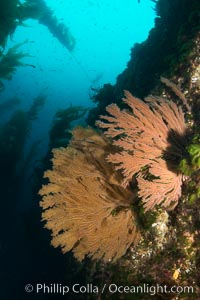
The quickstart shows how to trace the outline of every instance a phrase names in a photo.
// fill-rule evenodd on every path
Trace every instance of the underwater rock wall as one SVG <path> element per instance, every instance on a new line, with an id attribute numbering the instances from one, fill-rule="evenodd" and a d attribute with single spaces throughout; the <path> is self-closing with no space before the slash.
<path id="1" fill-rule="evenodd" d="M 198 0 L 189 1 L 185 0 L 157 0 L 155 7 L 157 15 L 155 22 L 155 26 L 150 32 L 147 40 L 140 44 L 135 44 L 131 51 L 131 58 L 127 65 L 127 67 L 118 77 L 115 85 L 106 84 L 91 98 L 98 105 L 90 113 L 88 117 L 88 123 L 93 126 L 101 113 L 105 113 L 105 107 L 109 104 L 115 102 L 121 105 L 121 100 L 124 89 L 128 90 L 134 95 L 138 97 L 143 98 L 149 94 L 159 84 L 161 75 L 170 78 L 177 76 L 188 77 L 188 69 L 191 65 L 191 53 L 195 47 L 198 32 L 200 28 L 198 13 L 200 9 L 200 4 Z"/>

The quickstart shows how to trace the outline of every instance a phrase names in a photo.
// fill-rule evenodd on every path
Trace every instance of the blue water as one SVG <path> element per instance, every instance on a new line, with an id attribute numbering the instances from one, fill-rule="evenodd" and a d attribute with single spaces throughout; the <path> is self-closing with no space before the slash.
<path id="1" fill-rule="evenodd" d="M 125 69 L 130 57 L 130 51 L 134 44 L 144 41 L 147 37 L 150 29 L 153 27 L 155 14 L 152 0 L 142 0 L 139 4 L 137 0 L 116 0 L 110 1 L 80 0 L 64 1 L 47 0 L 46 3 L 53 11 L 57 19 L 68 27 L 76 42 L 75 47 L 70 53 L 50 32 L 47 27 L 39 23 L 35 20 L 26 20 L 23 25 L 18 27 L 12 38 L 8 41 L 7 48 L 11 47 L 19 43 L 26 42 L 18 49 L 29 55 L 23 59 L 24 63 L 30 64 L 36 67 L 27 66 L 18 68 L 11 81 L 4 81 L 5 87 L 5 91 L 0 94 L 0 98 L 4 101 L 9 98 L 16 96 L 21 100 L 20 104 L 17 108 L 28 110 L 32 103 L 34 98 L 43 93 L 47 97 L 45 105 L 39 114 L 37 120 L 34 124 L 27 143 L 30 145 L 36 140 L 43 140 L 40 143 L 40 154 L 44 156 L 48 142 L 48 131 L 51 125 L 54 114 L 60 108 L 66 108 L 72 105 L 79 105 L 90 108 L 94 106 L 90 98 L 91 92 L 91 87 L 96 88 L 102 87 L 106 83 L 114 84 L 118 75 Z M 13 111 L 11 111 L 5 116 L 5 120 L 9 118 Z"/>
<path id="2" fill-rule="evenodd" d="M 93 105 L 89 96 L 89 91 L 93 81 L 99 76 L 99 80 L 95 84 L 96 88 L 106 83 L 115 84 L 116 76 L 124 70 L 130 57 L 130 49 L 133 47 L 134 43 L 143 41 L 147 38 L 149 30 L 153 27 L 155 14 L 152 8 L 153 4 L 151 0 L 142 0 L 140 4 L 135 0 L 118 0 L 108 1 L 82 0 L 64 1 L 46 0 L 47 5 L 52 8 L 58 20 L 66 25 L 76 40 L 76 44 L 73 52 L 69 52 L 48 30 L 48 28 L 34 20 L 28 20 L 24 22 L 24 26 L 18 27 L 12 39 L 8 44 L 9 48 L 17 43 L 26 42 L 20 49 L 31 56 L 22 60 L 28 64 L 36 65 L 36 68 L 26 67 L 18 68 L 11 82 L 7 82 L 5 93 L 1 94 L 1 97 L 16 95 L 22 100 L 22 108 L 29 108 L 33 98 L 41 92 L 45 92 L 48 96 L 48 100 L 44 109 L 47 122 L 58 107 L 65 107 L 71 103 L 74 105 L 82 105 L 91 107 Z"/>
<path id="3" fill-rule="evenodd" d="M 7 49 L 19 43 L 25 42 L 19 49 L 29 55 L 22 61 L 30 66 L 18 67 L 11 81 L 4 81 L 5 89 L 0 95 L 1 102 L 5 101 L 11 97 L 16 96 L 22 101 L 18 106 L 1 116 L 0 125 L 4 124 L 16 109 L 22 109 L 26 111 L 30 108 L 34 98 L 41 94 L 46 95 L 46 101 L 44 106 L 33 124 L 32 129 L 28 136 L 25 152 L 29 149 L 34 141 L 38 141 L 39 153 L 36 160 L 41 159 L 45 154 L 49 140 L 48 133 L 52 123 L 52 119 L 58 108 L 66 108 L 72 105 L 79 105 L 90 108 L 94 107 L 94 103 L 90 100 L 91 88 L 100 88 L 106 83 L 115 84 L 116 78 L 125 68 L 130 58 L 130 52 L 135 43 L 139 43 L 145 40 L 154 24 L 155 13 L 153 9 L 153 2 L 149 0 L 141 0 L 139 4 L 137 0 L 78 0 L 66 1 L 46 0 L 47 5 L 53 10 L 57 19 L 68 27 L 76 42 L 75 48 L 71 51 L 64 47 L 50 32 L 48 28 L 34 20 L 26 20 L 22 26 L 18 27 L 12 38 L 8 40 Z M 28 281 L 39 279 L 48 280 L 60 280 L 67 270 L 61 270 L 64 263 L 57 249 L 49 250 L 40 249 L 40 240 L 36 239 L 36 243 L 34 250 L 25 227 L 19 232 L 12 232 L 14 244 L 19 244 L 11 251 L 11 241 L 0 246 L 5 255 L 8 250 L 8 256 L 14 251 L 16 255 L 4 266 L 7 271 L 5 278 L 19 281 L 20 276 Z M 34 204 L 30 194 L 29 181 L 22 177 L 17 197 L 16 213 L 13 209 L 14 220 L 22 218 Z M 48 254 L 45 261 L 45 251 L 55 252 Z M 26 217 L 26 224 L 29 224 L 29 213 Z M 21 296 L 13 300 L 26 299 Z M 54 259 L 50 261 L 51 254 Z M 60 274 L 58 279 L 58 269 Z"/>

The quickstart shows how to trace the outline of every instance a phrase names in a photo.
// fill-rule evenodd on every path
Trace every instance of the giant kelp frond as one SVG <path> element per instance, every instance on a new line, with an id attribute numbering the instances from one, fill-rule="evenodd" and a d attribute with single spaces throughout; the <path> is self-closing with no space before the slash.
<path id="1" fill-rule="evenodd" d="M 130 191 L 121 187 L 120 182 L 121 178 L 118 174 L 114 174 L 112 166 L 106 162 L 105 156 L 110 147 L 104 137 L 101 136 L 91 129 L 84 129 L 78 128 L 74 130 L 74 136 L 68 148 L 61 148 L 53 150 L 53 169 L 45 173 L 45 177 L 49 179 L 50 183 L 42 187 L 39 194 L 43 196 L 41 204 L 44 211 L 42 215 L 48 229 L 52 230 L 52 245 L 55 247 L 61 246 L 63 253 L 72 250 L 76 258 L 81 261 L 86 255 L 98 260 L 102 259 L 106 262 L 110 260 L 114 261 L 121 257 L 131 245 L 138 242 L 139 234 L 133 212 L 130 207 L 132 196 Z"/>
<path id="2" fill-rule="evenodd" d="M 181 194 L 182 176 L 179 172 L 176 167 L 183 156 L 187 140 L 186 137 L 188 132 L 182 109 L 172 102 L 160 97 L 151 97 L 147 98 L 148 104 L 143 101 L 132 96 L 129 92 L 125 91 L 126 98 L 122 99 L 131 109 L 131 111 L 125 110 L 120 110 L 117 105 L 113 104 L 106 108 L 110 116 L 100 116 L 104 121 L 97 122 L 98 126 L 106 130 L 105 133 L 108 137 L 114 138 L 113 144 L 120 149 L 117 153 L 108 155 L 107 160 L 116 165 L 116 170 L 122 170 L 124 178 L 123 186 L 127 186 L 131 182 L 134 175 L 138 175 L 137 178 L 139 190 L 139 194 L 142 198 L 146 211 L 161 203 L 163 207 L 168 208 L 172 205 L 176 205 Z"/>
<path id="3" fill-rule="evenodd" d="M 59 41 L 61 43 L 70 51 L 74 50 L 75 44 L 75 39 L 72 35 L 68 27 L 63 23 L 58 20 L 54 14 L 53 10 L 49 8 L 44 0 L 26 0 L 21 8 L 21 20 L 31 18 L 36 19 L 42 24 L 46 26 L 53 36 L 55 36 Z"/>
<path id="4" fill-rule="evenodd" d="M 0 79 L 2 79 L 11 80 L 12 78 L 13 73 L 16 71 L 17 67 L 21 66 L 25 66 L 27 64 L 25 64 L 20 60 L 29 55 L 17 49 L 25 43 L 19 43 L 12 47 L 7 51 L 7 53 L 0 52 Z"/>
<path id="5" fill-rule="evenodd" d="M 20 13 L 22 20 L 25 20 L 30 18 L 39 20 L 44 14 L 52 14 L 52 11 L 47 7 L 46 3 L 42 0 L 25 0 L 22 6 L 21 5 Z"/>
<path id="6" fill-rule="evenodd" d="M 28 112 L 28 117 L 30 120 L 34 120 L 36 119 L 39 112 L 41 110 L 45 103 L 46 97 L 45 95 L 39 94 L 33 101 L 33 102 Z"/>
<path id="7" fill-rule="evenodd" d="M 71 106 L 65 109 L 59 109 L 55 114 L 52 127 L 50 131 L 50 145 L 51 147 L 66 146 L 68 142 L 71 137 L 71 132 L 70 132 L 72 124 L 72 122 L 77 120 L 81 118 L 85 115 L 89 108 L 85 108 L 80 106 Z"/>
<path id="8" fill-rule="evenodd" d="M 25 112 L 21 110 L 14 112 L 9 121 L 5 125 L 0 128 L 0 168 L 2 172 L 2 178 L 4 172 L 8 178 L 13 176 L 15 168 L 21 157 L 29 126 L 27 116 Z"/>
<path id="9" fill-rule="evenodd" d="M 62 119 L 64 118 L 70 122 L 71 122 L 77 119 L 82 117 L 88 110 L 87 108 L 83 108 L 82 106 L 72 106 L 71 104 L 71 106 L 65 109 L 60 109 L 56 112 L 55 117 L 55 119 Z"/>
<path id="10" fill-rule="evenodd" d="M 1 0 L 0 3 L 0 46 L 5 47 L 7 39 L 10 34 L 11 37 L 19 23 L 19 13 L 20 1 L 18 0 Z"/>

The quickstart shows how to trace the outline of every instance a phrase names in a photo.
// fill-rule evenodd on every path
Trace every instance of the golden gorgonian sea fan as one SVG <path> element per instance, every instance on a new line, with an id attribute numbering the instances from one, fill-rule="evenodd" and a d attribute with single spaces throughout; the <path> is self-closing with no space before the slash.
<path id="1" fill-rule="evenodd" d="M 45 172 L 44 176 L 49 179 L 49 184 L 43 186 L 39 193 L 42 197 L 41 205 L 44 211 L 42 217 L 46 224 L 45 226 L 52 231 L 52 245 L 57 248 L 59 245 L 64 253 L 71 250 L 79 261 L 83 260 L 86 255 L 98 260 L 102 259 L 106 262 L 111 260 L 114 261 L 124 255 L 131 244 L 137 244 L 140 235 L 136 223 L 133 211 L 131 209 L 130 205 L 133 199 L 133 195 L 129 189 L 124 189 L 121 185 L 121 177 L 105 159 L 106 153 L 112 151 L 105 138 L 91 129 L 76 128 L 73 132 L 73 137 L 68 148 L 53 149 L 53 169 Z"/>
<path id="2" fill-rule="evenodd" d="M 125 91 L 125 98 L 122 100 L 128 105 L 131 110 L 126 109 L 122 110 L 115 104 L 109 105 L 106 109 L 109 115 L 99 117 L 104 121 L 98 121 L 97 125 L 101 128 L 105 129 L 105 135 L 113 140 L 113 145 L 117 146 L 118 150 L 116 153 L 107 155 L 107 161 L 114 164 L 116 170 L 121 170 L 124 177 L 123 186 L 127 187 L 135 175 L 137 180 L 139 191 L 138 193 L 144 204 L 145 211 L 152 209 L 156 205 L 160 204 L 167 209 L 171 209 L 176 205 L 181 194 L 181 189 L 183 177 L 177 170 L 177 165 L 185 150 L 187 131 L 183 110 L 173 102 L 161 97 L 151 97 L 145 98 L 146 102 L 132 96 L 130 92 Z"/>

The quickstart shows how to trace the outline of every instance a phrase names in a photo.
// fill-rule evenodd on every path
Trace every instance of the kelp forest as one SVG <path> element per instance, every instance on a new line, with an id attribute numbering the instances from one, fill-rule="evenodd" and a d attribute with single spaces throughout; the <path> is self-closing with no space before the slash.
<path id="1" fill-rule="evenodd" d="M 44 0 L 1 0 L 0 5 L 0 185 L 1 192 L 0 241 L 0 296 L 1 300 L 48 299 L 173 299 L 200 299 L 200 97 L 200 2 L 196 0 L 151 0 L 156 16 L 154 25 L 145 41 L 132 46 L 130 58 L 124 71 L 118 75 L 115 85 L 107 82 L 102 86 L 91 89 L 90 100 L 94 104 L 92 108 L 71 103 L 55 111 L 48 133 L 44 138 L 48 145 L 42 150 L 42 139 L 31 140 L 31 133 L 43 108 L 48 106 L 48 91 L 38 91 L 38 95 L 30 100 L 31 106 L 24 109 L 18 96 L 3 99 L 7 81 L 12 81 L 16 71 L 21 68 L 35 68 L 28 61 L 32 54 L 23 52 L 23 42 L 8 48 L 9 43 L 18 27 L 24 26 L 26 20 L 33 19 L 46 28 L 66 50 L 72 54 L 77 42 L 70 29 L 59 20 Z M 39 282 L 50 286 L 54 283 L 70 287 L 70 291 L 63 295 L 57 291 L 53 293 L 37 293 L 35 289 L 31 294 L 24 289 L 28 283 L 35 287 Z M 85 293 L 75 293 L 72 287 L 75 283 L 88 288 Z M 143 286 L 157 288 L 136 293 L 135 288 Z M 113 292 L 113 284 L 124 289 Z M 101 293 L 105 285 L 106 291 Z M 167 287 L 164 291 L 159 287 Z"/>

